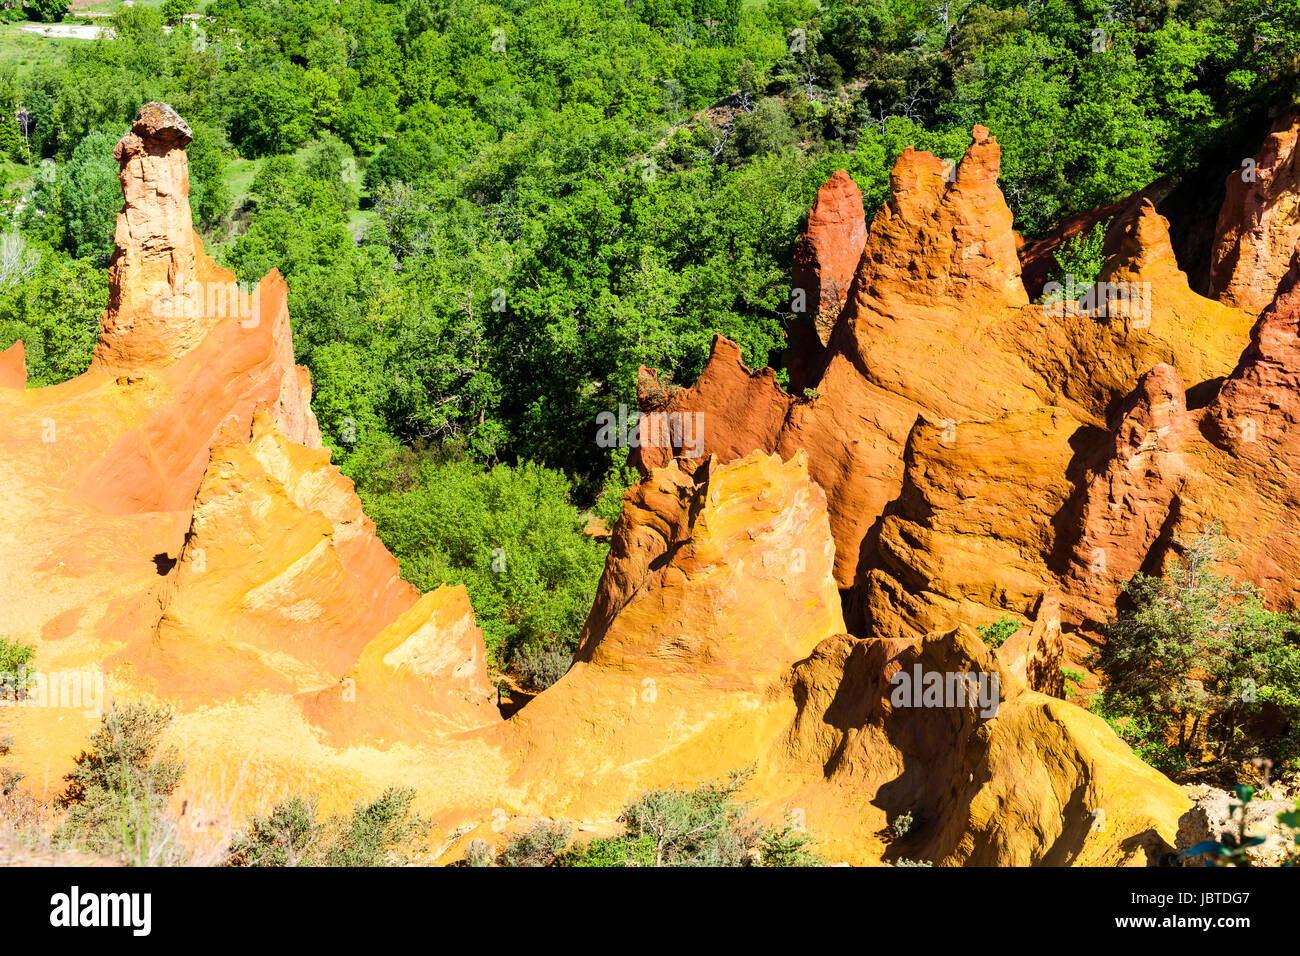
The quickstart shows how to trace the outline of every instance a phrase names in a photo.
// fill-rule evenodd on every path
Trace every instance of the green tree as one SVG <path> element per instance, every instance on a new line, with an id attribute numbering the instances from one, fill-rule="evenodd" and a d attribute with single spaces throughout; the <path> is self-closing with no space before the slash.
<path id="1" fill-rule="evenodd" d="M 166 24 L 174 26 L 182 21 L 185 15 L 191 11 L 194 5 L 193 0 L 164 0 L 159 10 L 161 17 Z"/>
<path id="2" fill-rule="evenodd" d="M 782 101 L 774 97 L 767 97 L 759 101 L 751 112 L 742 115 L 735 121 L 733 133 L 733 148 L 738 159 L 746 159 L 771 153 L 780 153 L 791 148 L 797 140 L 798 136 Z"/>
<path id="3" fill-rule="evenodd" d="M 50 253 L 43 256 L 30 274 L 0 290 L 0 342 L 24 341 L 29 387 L 44 386 L 65 381 L 87 371 L 98 337 L 100 321 L 108 293 L 107 274 L 98 261 L 84 259 L 72 260 L 62 254 Z"/>
<path id="4" fill-rule="evenodd" d="M 69 0 L 26 0 L 23 5 L 31 12 L 35 19 L 44 22 L 60 22 L 69 11 Z"/>
<path id="5" fill-rule="evenodd" d="M 1215 524 L 1188 542 L 1179 542 L 1180 551 L 1170 572 L 1161 578 L 1140 573 L 1124 588 L 1131 605 L 1102 628 L 1106 643 L 1096 662 L 1107 680 L 1101 703 L 1110 714 L 1149 720 L 1153 733 L 1172 736 L 1174 753 L 1185 760 L 1199 742 L 1220 760 L 1234 762 L 1272 747 L 1276 758 L 1294 758 L 1289 742 L 1251 740 L 1245 733 L 1248 720 L 1269 705 L 1293 724 L 1300 719 L 1300 624 L 1292 616 L 1268 611 L 1255 587 L 1214 571 L 1215 564 L 1233 556 Z"/>
<path id="6" fill-rule="evenodd" d="M 435 453 L 405 453 L 383 467 L 360 487 L 361 495 L 382 539 L 400 559 L 403 576 L 424 591 L 445 583 L 465 583 L 494 663 L 512 666 L 535 685 L 545 686 L 539 677 L 556 678 L 554 668 L 524 669 L 533 657 L 550 648 L 572 657 L 604 564 L 606 548 L 582 534 L 586 517 L 570 502 L 571 484 L 563 474 L 530 463 L 486 469 L 466 459 L 440 460 Z"/>
<path id="7" fill-rule="evenodd" d="M 109 133 L 103 132 L 88 135 L 78 144 L 69 160 L 59 171 L 59 188 L 62 195 L 67 234 L 66 243 L 69 252 L 76 256 L 97 259 L 101 266 L 106 265 L 114 250 L 114 234 L 117 214 L 123 206 L 118 163 L 112 154 L 118 138 Z"/>
<path id="8" fill-rule="evenodd" d="M 196 227 L 211 228 L 225 215 L 230 204 L 230 195 L 224 176 L 227 161 L 226 150 L 223 146 L 219 129 L 195 121 L 192 125 L 194 137 L 187 149 L 190 183 L 189 201 Z"/>

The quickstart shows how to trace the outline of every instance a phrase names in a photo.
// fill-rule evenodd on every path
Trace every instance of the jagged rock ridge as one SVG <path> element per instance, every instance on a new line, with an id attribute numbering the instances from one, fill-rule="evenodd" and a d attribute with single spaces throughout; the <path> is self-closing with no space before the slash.
<path id="1" fill-rule="evenodd" d="M 1030 303 L 1009 210 L 997 186 L 999 146 L 980 126 L 957 168 L 910 149 L 894 165 L 889 198 L 866 231 L 851 179 L 838 173 L 820 195 L 796 264 L 816 292 L 808 321 L 810 397 L 785 394 L 770 370 L 748 371 L 736 347 L 720 337 L 698 383 L 670 393 L 645 369 L 640 384 L 647 412 L 703 415 L 703 456 L 645 443 L 636 450 L 645 478 L 628 492 L 574 667 L 507 722 L 495 709 L 478 631 L 463 588 L 420 595 L 406 583 L 318 439 L 306 373 L 294 365 L 284 283 L 274 272 L 257 287 L 256 305 L 229 313 L 203 283 L 234 281 L 206 257 L 189 224 L 184 151 L 190 132 L 170 108 L 150 103 L 119 147 L 125 198 L 99 350 L 88 374 L 50 389 L 21 390 L 21 351 L 0 362 L 0 406 L 13 426 L 0 440 L 0 489 L 11 503 L 0 531 L 0 566 L 13 635 L 37 642 L 43 667 L 105 669 L 113 694 L 168 699 L 182 710 L 175 733 L 192 761 L 180 799 L 233 814 L 323 782 L 327 806 L 405 780 L 443 831 L 468 836 L 501 813 L 609 819 L 639 789 L 699 782 L 754 763 L 753 795 L 766 813 L 797 807 L 833 857 L 869 863 L 904 855 L 943 864 L 1142 863 L 1171 848 L 1187 798 L 1139 760 L 1096 718 L 1062 700 L 1062 671 L 1130 568 L 1159 563 L 1171 539 L 1226 501 L 1246 502 L 1271 520 L 1230 524 L 1271 600 L 1291 601 L 1298 555 L 1289 433 L 1297 327 L 1292 279 L 1264 316 L 1195 295 L 1176 266 L 1165 222 L 1148 202 L 1128 203 L 1102 278 L 1126 292 L 1121 302 Z M 20 766 L 42 780 L 79 750 L 91 719 L 23 711 L 15 728 Z M 943 706 L 920 706 L 896 693 L 896 677 L 915 672 L 954 675 L 981 694 Z M 1024 625 L 994 655 L 969 629 L 1008 614 Z M 923 822 L 904 844 L 885 847 L 880 830 L 908 808 Z M 1285 474 L 1260 481 L 1268 460 L 1281 460 Z"/>

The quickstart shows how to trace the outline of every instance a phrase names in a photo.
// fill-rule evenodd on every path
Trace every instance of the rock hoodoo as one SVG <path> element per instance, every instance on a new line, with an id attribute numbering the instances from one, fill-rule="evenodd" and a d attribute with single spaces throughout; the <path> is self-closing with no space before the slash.
<path id="1" fill-rule="evenodd" d="M 866 233 L 866 221 L 861 191 L 844 170 L 838 170 L 820 189 L 810 212 L 806 228 L 795 248 L 792 266 L 792 296 L 798 297 L 795 321 L 790 330 L 790 343 L 786 353 L 792 389 L 796 394 L 815 381 L 820 371 L 818 367 L 835 324 L 850 294 L 852 284 L 863 250 Z"/>

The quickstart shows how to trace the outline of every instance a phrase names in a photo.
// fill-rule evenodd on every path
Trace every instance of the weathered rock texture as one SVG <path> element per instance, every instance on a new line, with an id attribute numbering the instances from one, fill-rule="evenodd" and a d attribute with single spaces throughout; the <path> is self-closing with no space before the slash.
<path id="1" fill-rule="evenodd" d="M 1065 700 L 1062 666 L 1075 666 L 1126 578 L 1139 568 L 1158 570 L 1178 540 L 1217 516 L 1242 553 L 1230 570 L 1259 584 L 1274 607 L 1296 608 L 1299 544 L 1300 260 L 1262 315 L 1196 295 L 1174 259 L 1168 225 L 1143 194 L 1115 207 L 1100 288 L 1076 301 L 1029 302 L 1019 257 L 1047 254 L 1020 244 L 998 185 L 999 145 L 981 126 L 957 168 L 909 148 L 893 167 L 890 194 L 863 237 L 860 193 L 841 171 L 820 192 L 795 264 L 814 307 L 789 359 L 810 380 L 808 398 L 785 393 L 770 370 L 745 369 L 736 345 L 717 337 L 706 370 L 690 388 L 670 388 L 642 370 L 641 482 L 629 490 L 575 661 L 565 677 L 505 721 L 498 715 L 468 594 L 450 586 L 422 596 L 402 579 L 350 486 L 320 447 L 306 373 L 294 365 L 284 281 L 274 272 L 232 310 L 204 285 L 234 281 L 207 258 L 189 225 L 184 147 L 191 133 L 169 108 L 150 103 L 119 148 L 125 196 L 101 341 L 89 373 L 49 389 L 0 388 L 1 595 L 7 636 L 33 642 L 48 670 L 104 669 L 113 695 L 169 700 L 180 709 L 173 736 L 191 765 L 180 794 L 202 823 L 192 839 L 217 843 L 242 813 L 292 792 L 318 791 L 330 809 L 399 782 L 414 786 L 442 834 L 500 833 L 509 819 L 613 820 L 628 797 L 652 786 L 691 786 L 753 764 L 752 796 L 766 815 L 796 808 L 832 858 L 872 864 L 904 857 L 944 864 L 1143 864 L 1172 848 L 1188 797 L 1137 759 L 1101 720 Z M 34 780 L 58 780 L 95 721 L 80 709 L 15 710 L 16 763 Z M 993 694 L 923 704 L 895 694 L 897 680 L 931 674 Z M 994 652 L 970 630 L 1007 616 L 1021 627 Z M 688 415 L 701 448 L 644 440 Z M 1263 206 L 1274 236 L 1291 193 L 1275 175 Z M 1253 276 L 1284 273 L 1260 241 L 1231 240 L 1254 254 Z M 887 842 L 888 823 L 908 811 L 916 822 L 903 840 Z M 23 385 L 21 362 L 5 356 L 0 384 Z"/>
<path id="2" fill-rule="evenodd" d="M 796 316 L 790 330 L 790 342 L 786 354 L 792 389 L 797 393 L 820 377 L 818 365 L 825 353 L 831 333 L 848 297 L 862 252 L 866 234 L 866 221 L 861 191 L 844 170 L 838 170 L 820 189 L 810 211 L 806 228 L 794 251 L 792 267 L 792 296 L 798 296 Z"/>
<path id="3" fill-rule="evenodd" d="M 0 353 L 0 387 L 17 388 L 25 387 L 27 377 L 25 359 L 25 352 L 23 344 L 20 340 Z"/>
<path id="4" fill-rule="evenodd" d="M 1137 572 L 1162 533 L 1183 483 L 1184 465 L 1179 449 L 1191 425 L 1182 381 L 1174 367 L 1162 364 L 1145 373 L 1119 413 L 1120 418 L 1106 455 L 1083 480 L 1081 506 L 1071 519 L 1081 530 L 1073 545 L 1066 577 L 1067 588 L 1092 620 L 1103 621 L 1113 608 L 1122 585 Z"/>
<path id="5" fill-rule="evenodd" d="M 310 409 L 310 376 L 294 363 L 285 282 L 274 272 L 240 299 L 233 274 L 214 266 L 191 228 L 185 148 L 191 131 L 169 107 L 148 103 L 118 147 L 124 197 L 110 272 L 110 297 L 92 367 L 86 374 L 55 387 L 25 391 L 21 344 L 3 354 L 0 396 L 0 486 L 9 504 L 0 523 L 0 601 L 6 638 L 35 644 L 43 671 L 106 676 L 107 695 L 167 700 L 180 709 L 174 732 L 191 765 L 178 801 L 237 825 L 241 811 L 292 790 L 320 789 L 326 802 L 340 803 L 403 779 L 412 750 L 501 720 L 486 674 L 482 638 L 463 588 L 445 588 L 423 597 L 398 575 L 397 562 L 380 543 L 349 481 L 331 465 Z M 86 706 L 12 710 L 17 763 L 34 780 L 54 789 L 96 721 Z"/>
<path id="6" fill-rule="evenodd" d="M 844 630 L 839 599 L 830 575 L 833 553 L 823 492 L 809 480 L 802 454 L 784 463 L 776 456 L 753 454 L 721 466 L 716 459 L 658 469 L 627 494 L 600 587 L 570 673 L 513 717 L 506 738 L 526 755 L 515 777 L 521 788 L 568 814 L 613 815 L 638 790 L 686 779 L 710 778 L 757 761 L 778 739 L 794 714 L 794 702 L 784 688 L 791 664 L 808 656 L 821 640 Z"/>
<path id="7" fill-rule="evenodd" d="M 1187 804 L 1182 794 L 1162 775 L 1141 763 L 1101 719 L 1059 699 L 1034 692 L 996 660 L 970 630 L 929 633 L 916 641 L 864 640 L 842 635 L 823 642 L 809 659 L 796 665 L 793 680 L 800 711 L 788 734 L 779 763 L 810 775 L 823 767 L 827 782 L 802 789 L 796 797 L 813 825 L 862 840 L 905 812 L 914 816 L 909 834 L 885 848 L 884 859 L 923 859 L 939 865 L 1101 865 L 1150 864 L 1173 844 L 1177 818 Z M 991 718 L 971 696 L 956 706 L 899 706 L 891 684 L 898 673 L 911 674 L 918 668 L 925 673 L 997 676 L 996 713 Z"/>
<path id="8" fill-rule="evenodd" d="M 118 143 L 113 156 L 119 161 L 125 205 L 118 217 L 115 238 L 116 249 L 110 267 L 110 298 L 95 359 L 102 363 L 122 366 L 169 363 L 195 347 L 207 332 L 208 323 L 217 316 L 204 313 L 205 292 L 222 280 L 190 226 L 188 163 L 185 149 L 193 135 L 188 125 L 167 105 L 151 102 L 142 108 L 130 132 Z"/>
<path id="9" fill-rule="evenodd" d="M 1206 841 L 1221 842 L 1225 834 L 1240 839 L 1243 815 L 1245 819 L 1245 837 L 1264 837 L 1265 843 L 1247 849 L 1247 855 L 1254 866 L 1269 866 L 1294 865 L 1297 859 L 1295 833 L 1279 821 L 1278 814 L 1295 810 L 1295 801 L 1272 799 L 1253 799 L 1242 814 L 1240 801 L 1226 791 L 1201 785 L 1187 788 L 1195 795 L 1192 808 L 1180 818 L 1176 835 L 1176 848 L 1180 853 Z"/>
<path id="10" fill-rule="evenodd" d="M 1054 698 L 1065 694 L 1062 666 L 1077 667 L 1128 579 L 1139 570 L 1159 571 L 1177 543 L 1219 518 L 1241 554 L 1224 569 L 1255 582 L 1274 608 L 1297 607 L 1299 469 L 1293 428 L 1300 413 L 1300 259 L 1286 272 L 1295 238 L 1283 238 L 1298 191 L 1278 157 L 1291 155 L 1285 127 L 1266 144 L 1259 165 L 1273 170 L 1247 203 L 1259 228 L 1241 228 L 1231 187 L 1220 222 L 1220 248 L 1239 248 L 1236 288 L 1267 287 L 1268 308 L 1255 320 L 1260 302 L 1223 294 L 1223 303 L 1195 294 L 1177 263 L 1167 221 L 1154 209 L 1160 186 L 1068 223 L 1049 244 L 1021 249 L 1041 291 L 1045 260 L 1068 234 L 1108 221 L 1107 256 L 1096 286 L 1076 301 L 1028 302 L 1009 218 L 996 187 L 997 144 L 979 128 L 954 177 L 930 155 L 907 150 L 893 169 L 891 195 L 872 221 L 850 295 L 825 345 L 811 401 L 785 394 L 768 372 L 745 369 L 733 344 L 719 339 L 699 383 L 666 395 L 646 372 L 643 405 L 661 415 L 702 415 L 704 452 L 724 461 L 756 451 L 807 456 L 809 475 L 825 489 L 835 552 L 834 572 L 852 635 L 832 638 L 796 668 L 823 698 L 819 721 L 800 716 L 815 743 L 807 764 L 831 767 L 846 746 L 843 727 L 877 727 L 856 774 L 887 815 L 924 804 L 947 760 L 1022 759 L 1026 752 L 1071 753 L 1070 767 L 1091 767 L 1075 784 L 1043 783 L 1093 821 L 1087 826 L 1057 803 L 1047 825 L 1034 798 L 1015 811 L 985 765 L 963 762 L 953 781 L 986 780 L 980 793 L 949 784 L 962 798 L 934 810 L 951 827 L 954 806 L 995 807 L 1050 838 L 1034 847 L 982 842 L 980 811 L 973 809 L 953 833 L 931 828 L 916 846 L 949 862 L 988 860 L 1115 860 L 1140 846 L 1146 859 L 1172 843 L 1171 811 L 1180 804 L 1159 775 L 1144 775 L 1145 795 L 1118 812 L 1128 835 L 1112 842 L 1118 813 L 1094 802 L 1093 782 L 1104 776 L 1129 798 L 1121 763 L 1102 771 L 1110 757 L 1077 749 L 1076 734 L 1095 742 L 1109 736 L 1092 719 Z M 1014 692 L 977 740 L 955 723 L 938 736 L 967 743 L 924 752 L 902 800 L 884 802 L 903 778 L 889 754 L 909 732 L 872 710 L 886 662 L 953 634 L 952 627 L 985 625 L 1007 615 L 1023 625 L 994 655 Z M 667 465 L 672 452 L 649 448 L 638 457 L 645 470 Z"/>
<path id="11" fill-rule="evenodd" d="M 1300 237 L 1300 170 L 1297 166 L 1296 144 L 1300 134 L 1300 112 L 1292 110 L 1280 116 L 1258 154 L 1228 175 L 1225 200 L 1219 216 L 1210 269 L 1210 294 L 1225 303 L 1256 312 L 1270 302 Z"/>
<path id="12" fill-rule="evenodd" d="M 1176 266 L 1165 222 L 1148 202 L 1132 204 L 1101 278 L 1111 290 L 1093 303 L 1030 304 L 1021 283 L 1010 214 L 996 184 L 999 155 L 997 142 L 979 127 L 954 175 L 931 154 L 906 150 L 892 170 L 890 198 L 874 217 L 850 297 L 835 327 L 815 400 L 785 395 L 769 372 L 749 373 L 732 344 L 719 341 L 698 384 L 644 405 L 665 414 L 701 415 L 704 453 L 726 458 L 759 449 L 789 456 L 801 448 L 808 452 L 810 475 L 825 489 L 836 548 L 836 581 L 846 593 L 849 626 L 899 628 L 894 603 L 883 618 L 868 606 L 885 583 L 868 580 L 906 551 L 924 554 L 927 565 L 953 560 L 925 543 L 914 545 L 887 524 L 891 514 L 906 522 L 905 449 L 919 419 L 934 431 L 934 448 L 967 448 L 964 433 L 1006 432 L 998 481 L 983 481 L 989 473 L 983 459 L 962 466 L 961 481 L 985 489 L 1000 487 L 1017 468 L 1042 506 L 1063 507 L 1118 409 L 1144 372 L 1165 361 L 1203 389 L 1230 371 L 1252 320 L 1250 315 L 1195 295 Z M 998 586 L 980 569 L 990 613 L 1025 613 L 1043 590 Z M 1068 545 L 1052 528 L 1038 545 L 1032 577 L 1045 587 L 1059 571 L 1059 556 Z M 895 571 L 912 604 L 934 578 L 932 567 Z M 955 537 L 1017 535 L 980 520 L 973 529 L 955 526 Z M 918 474 L 942 467 L 926 444 L 914 449 Z M 638 456 L 643 469 L 663 464 L 667 452 L 648 449 Z M 1052 432 L 1031 456 L 1020 452 L 1044 426 Z M 1023 509 L 1023 500 L 1007 491 L 1008 525 Z M 913 633 L 930 630 L 936 622 L 908 621 Z M 649 396 L 655 381 L 647 372 L 641 390 Z"/>

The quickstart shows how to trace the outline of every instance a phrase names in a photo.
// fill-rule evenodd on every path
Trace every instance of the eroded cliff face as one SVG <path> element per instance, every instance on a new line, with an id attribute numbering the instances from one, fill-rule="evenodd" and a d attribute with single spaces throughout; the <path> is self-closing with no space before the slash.
<path id="1" fill-rule="evenodd" d="M 125 203 L 118 220 L 108 302 L 92 367 L 77 379 L 49 388 L 24 390 L 21 345 L 4 353 L 0 411 L 11 425 L 0 438 L 0 486 L 10 504 L 0 522 L 0 595 L 6 638 L 35 644 L 41 671 L 76 682 L 78 697 L 64 705 L 9 709 L 19 768 L 54 793 L 108 698 L 168 701 L 179 710 L 174 732 L 191 765 L 177 799 L 215 827 L 188 835 L 197 842 L 221 838 L 220 825 L 285 793 L 318 788 L 327 803 L 341 803 L 403 778 L 411 747 L 434 746 L 445 737 L 501 721 L 485 670 L 482 637 L 462 587 L 422 595 L 399 577 L 397 562 L 377 538 L 349 481 L 330 464 L 310 408 L 310 377 L 294 361 L 285 282 L 274 271 L 249 293 L 207 257 L 191 227 L 185 148 L 191 131 L 169 106 L 148 103 L 117 148 Z"/>
<path id="2" fill-rule="evenodd" d="M 663 415 L 696 414 L 705 455 L 807 454 L 811 477 L 825 489 L 849 634 L 830 639 L 796 669 L 796 697 L 804 701 L 790 745 L 812 765 L 825 765 L 831 786 L 850 741 L 863 750 L 851 773 L 883 812 L 866 829 L 943 791 L 949 801 L 914 849 L 951 862 L 1106 861 L 1149 856 L 1169 841 L 1169 814 L 1182 803 L 1160 775 L 1141 771 L 1140 794 L 1124 785 L 1128 756 L 1090 716 L 1062 701 L 1061 666 L 1077 666 L 1097 638 L 1094 625 L 1113 614 L 1121 585 L 1139 570 L 1159 571 L 1176 542 L 1219 518 L 1242 554 L 1227 569 L 1258 584 L 1276 609 L 1295 609 L 1297 467 L 1292 442 L 1300 342 L 1300 256 L 1293 260 L 1290 210 L 1298 191 L 1289 178 L 1289 121 L 1281 123 L 1257 159 L 1268 174 L 1246 200 L 1231 185 L 1220 220 L 1220 249 L 1237 249 L 1215 300 L 1195 294 L 1175 259 L 1168 224 L 1150 200 L 1159 188 L 1077 219 L 1074 232 L 1108 220 L 1107 259 L 1090 295 L 1029 303 L 1015 283 L 1014 235 L 996 192 L 997 146 L 980 128 L 955 175 L 934 157 L 908 151 L 895 166 L 891 197 L 872 222 L 849 297 L 829 337 L 812 400 L 788 396 L 767 373 L 744 369 L 735 346 L 720 339 L 698 384 L 642 405 Z M 888 661 L 942 647 L 961 658 L 961 630 L 1009 615 L 1023 624 L 989 662 L 1013 690 L 983 732 L 960 721 L 940 732 L 912 713 L 901 719 L 881 703 Z M 1101 839 L 1080 813 L 1116 821 L 1117 808 L 1089 808 L 1102 781 L 1121 798 L 1126 840 Z M 995 806 L 1045 838 L 1033 846 L 981 836 Z M 899 753 L 931 733 L 957 744 L 924 750 L 910 776 Z M 997 781 L 999 767 L 1042 796 L 1021 803 Z M 1041 293 L 1045 247 L 1024 247 Z M 1049 764 L 1070 753 L 1065 774 L 1040 776 L 1036 761 Z M 670 454 L 653 448 L 640 455 L 642 467 L 663 466 Z M 804 792 L 808 801 L 833 816 L 837 800 Z M 646 372 L 642 392 L 657 395 L 653 372 Z"/>
<path id="3" fill-rule="evenodd" d="M 969 150 L 954 172 L 930 154 L 906 150 L 892 172 L 891 198 L 875 216 L 854 281 L 854 291 L 839 317 L 812 401 L 784 394 L 769 372 L 749 373 L 732 344 L 718 341 L 698 383 L 653 403 L 654 374 L 641 377 L 646 411 L 697 415 L 704 454 L 736 455 L 759 449 L 787 456 L 805 449 L 812 478 L 826 490 L 836 550 L 836 575 L 852 629 L 903 627 L 892 610 L 881 617 L 870 609 L 871 574 L 893 560 L 882 551 L 889 516 L 906 510 L 905 451 L 919 421 L 948 437 L 936 447 L 964 447 L 964 432 L 1006 431 L 1010 458 L 997 480 L 981 481 L 982 470 L 963 474 L 983 489 L 1006 488 L 1007 472 L 1018 469 L 1044 508 L 1066 494 L 1100 448 L 1115 413 L 1146 370 L 1166 362 L 1203 392 L 1231 371 L 1255 317 L 1192 293 L 1172 254 L 1166 222 L 1148 201 L 1131 204 L 1100 278 L 1110 291 L 1089 301 L 1031 304 L 1021 283 L 1010 216 L 996 184 L 999 156 L 997 142 L 978 127 Z M 1050 453 L 1030 438 L 1035 429 L 1024 424 L 1048 411 L 1058 422 Z M 1035 575 L 1049 581 L 1060 569 L 1049 558 L 1069 549 L 1053 534 Z M 1015 590 L 1006 598 L 984 602 L 993 610 L 1026 614 L 1030 599 Z M 1014 532 L 982 524 L 955 527 L 956 537 L 997 537 Z M 659 446 L 639 453 L 643 468 L 662 464 L 669 452 Z M 923 544 L 913 549 L 931 563 L 948 560 Z M 932 452 L 917 448 L 919 472 L 931 468 Z M 1012 446 L 1020 441 L 1039 450 L 1025 456 Z M 912 578 L 929 582 L 934 575 L 919 570 Z"/>
<path id="4" fill-rule="evenodd" d="M 838 170 L 820 189 L 810 211 L 805 230 L 793 252 L 792 279 L 792 307 L 796 314 L 790 328 L 786 360 L 792 391 L 797 394 L 818 380 L 832 330 L 852 291 L 852 284 L 866 237 L 866 220 L 861 191 L 844 170 Z"/>
<path id="5" fill-rule="evenodd" d="M 1257 155 L 1248 159 L 1227 177 L 1225 198 L 1218 220 L 1210 267 L 1210 295 L 1223 302 L 1257 312 L 1269 303 L 1300 237 L 1300 169 L 1297 165 L 1296 144 L 1300 134 L 1300 112 L 1290 110 L 1279 117 Z"/>
<path id="6" fill-rule="evenodd" d="M 789 669 L 829 636 L 845 631 L 838 596 L 829 572 L 833 555 L 824 494 L 808 477 L 806 460 L 754 453 L 730 462 L 669 463 L 627 493 L 607 564 L 575 664 L 567 675 L 520 711 L 501 734 L 507 748 L 524 756 L 511 780 L 536 813 L 548 807 L 572 815 L 613 818 L 626 800 L 642 789 L 710 778 L 760 761 L 795 715 L 795 703 L 786 689 Z"/>
<path id="7" fill-rule="evenodd" d="M 508 721 L 499 717 L 472 608 L 462 587 L 419 595 L 378 540 L 352 488 L 319 445 L 306 372 L 294 365 L 284 281 L 273 272 L 233 314 L 203 284 L 234 282 L 205 256 L 189 225 L 184 148 L 190 132 L 169 108 L 150 103 L 119 147 L 125 198 L 99 350 L 87 375 L 49 389 L 22 390 L 21 350 L 0 354 L 0 489 L 9 503 L 0 522 L 0 583 L 10 637 L 35 642 L 43 668 L 104 673 L 113 696 L 167 700 L 180 709 L 174 733 L 191 764 L 178 799 L 200 809 L 193 841 L 218 841 L 243 812 L 313 789 L 333 808 L 399 781 L 415 787 L 454 857 L 457 837 L 511 815 L 611 820 L 628 797 L 653 786 L 691 786 L 753 764 L 752 796 L 766 814 L 796 809 L 831 858 L 872 864 L 902 856 L 945 864 L 1138 864 L 1172 847 L 1185 796 L 1139 760 L 1095 717 L 1063 700 L 1062 665 L 1074 666 L 1127 576 L 1164 561 L 1172 540 L 1220 513 L 1244 556 L 1237 565 L 1279 606 L 1294 606 L 1299 553 L 1293 432 L 1300 323 L 1299 262 L 1262 315 L 1196 295 L 1174 261 L 1167 222 L 1142 198 L 1119 207 L 1099 295 L 1080 301 L 1029 302 L 1009 210 L 997 186 L 999 146 L 980 126 L 956 169 L 913 149 L 897 159 L 889 198 L 866 231 L 860 193 L 842 170 L 821 191 L 796 258 L 797 281 L 816 291 L 788 356 L 810 380 L 809 398 L 787 395 L 771 370 L 747 370 L 733 344 L 719 337 L 698 383 L 672 392 L 642 370 L 643 433 L 672 414 L 693 414 L 703 453 L 643 441 L 634 456 L 645 478 L 629 491 L 573 668 Z M 18 765 L 34 780 L 58 781 L 95 721 L 81 711 L 14 710 Z M 994 654 L 970 630 L 1007 615 L 1023 625 Z M 929 673 L 955 679 L 936 702 L 899 690 Z M 905 810 L 919 821 L 905 842 L 886 846 L 880 832 Z"/>

